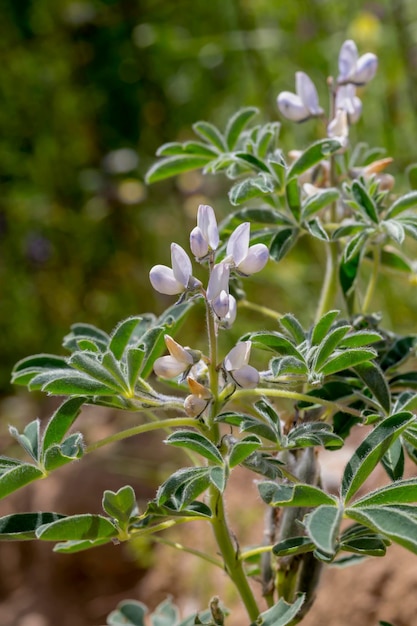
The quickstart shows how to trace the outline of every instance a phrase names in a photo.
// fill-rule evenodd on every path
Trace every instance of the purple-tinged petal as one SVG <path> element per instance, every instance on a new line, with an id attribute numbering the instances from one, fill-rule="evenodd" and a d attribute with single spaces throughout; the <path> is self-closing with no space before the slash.
<path id="1" fill-rule="evenodd" d="M 279 93 L 277 100 L 278 108 L 282 115 L 291 121 L 296 122 L 301 122 L 307 120 L 311 115 L 309 110 L 303 103 L 300 97 L 293 93 L 286 91 Z"/>
<path id="2" fill-rule="evenodd" d="M 300 71 L 296 73 L 296 92 L 304 105 L 313 116 L 321 115 L 323 113 L 323 109 L 319 105 L 319 100 L 316 88 L 313 82 L 306 73 Z"/>
<path id="3" fill-rule="evenodd" d="M 157 265 L 152 267 L 149 274 L 150 281 L 154 289 L 160 293 L 167 295 L 174 295 L 182 293 L 185 289 L 184 285 L 175 278 L 173 270 L 165 265 Z"/>
<path id="4" fill-rule="evenodd" d="M 179 361 L 174 357 L 170 355 L 159 357 L 159 358 L 155 360 L 153 367 L 155 374 L 158 376 L 166 378 L 173 378 L 183 373 L 189 366 L 185 363 Z"/>
<path id="5" fill-rule="evenodd" d="M 223 319 L 228 313 L 229 309 L 229 294 L 225 291 L 221 291 L 219 295 L 214 298 L 211 302 L 212 309 L 219 319 Z"/>
<path id="6" fill-rule="evenodd" d="M 244 365 L 239 369 L 233 371 L 232 376 L 235 381 L 240 387 L 245 388 L 254 388 L 258 385 L 260 377 L 258 371 L 253 366 L 249 365 Z"/>
<path id="7" fill-rule="evenodd" d="M 200 205 L 198 209 L 197 220 L 197 225 L 200 229 L 207 243 L 211 250 L 216 250 L 219 244 L 219 236 L 216 218 L 213 208 L 209 205 Z"/>
<path id="8" fill-rule="evenodd" d="M 353 40 L 346 40 L 342 45 L 339 55 L 338 63 L 339 67 L 339 71 L 338 82 L 343 82 L 349 79 L 351 75 L 355 70 L 358 57 L 358 53 L 356 45 Z"/>
<path id="9" fill-rule="evenodd" d="M 244 260 L 247 255 L 249 247 L 249 243 L 250 225 L 248 221 L 239 225 L 233 232 L 230 237 L 227 245 L 226 254 L 227 257 L 231 256 L 235 265 L 237 266 Z"/>
<path id="10" fill-rule="evenodd" d="M 233 371 L 239 369 L 245 365 L 247 365 L 249 360 L 251 348 L 251 341 L 244 341 L 236 344 L 229 352 L 226 356 L 224 360 L 224 366 L 227 371 Z"/>
<path id="11" fill-rule="evenodd" d="M 172 269 L 176 280 L 183 284 L 184 288 L 186 288 L 192 275 L 192 265 L 190 259 L 184 249 L 176 243 L 171 243 L 171 253 Z"/>
<path id="12" fill-rule="evenodd" d="M 354 84 L 359 86 L 367 84 L 375 75 L 378 65 L 378 60 L 375 54 L 371 53 L 366 53 L 359 58 L 356 67 L 356 69 L 351 79 Z"/>
<path id="13" fill-rule="evenodd" d="M 238 265 L 237 269 L 244 274 L 248 276 L 260 271 L 266 264 L 269 258 L 269 251 L 266 245 L 260 243 L 254 245 L 249 248 L 247 255 L 243 261 Z"/>
<path id="14" fill-rule="evenodd" d="M 220 263 L 215 265 L 211 273 L 208 284 L 207 291 L 207 300 L 210 302 L 219 295 L 223 291 L 229 292 L 229 280 L 230 272 L 228 267 L 224 263 Z"/>
<path id="15" fill-rule="evenodd" d="M 204 257 L 208 254 L 209 249 L 209 245 L 202 232 L 200 228 L 197 226 L 190 232 L 190 248 L 196 259 L 200 259 Z"/>

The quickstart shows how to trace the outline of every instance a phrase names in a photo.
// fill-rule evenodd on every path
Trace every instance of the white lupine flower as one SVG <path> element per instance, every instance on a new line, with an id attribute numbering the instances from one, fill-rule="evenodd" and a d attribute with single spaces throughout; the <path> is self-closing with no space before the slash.
<path id="1" fill-rule="evenodd" d="M 230 271 L 228 266 L 224 263 L 220 263 L 215 265 L 211 273 L 207 289 L 206 297 L 217 317 L 221 320 L 227 316 L 230 308 L 229 283 Z"/>
<path id="2" fill-rule="evenodd" d="M 155 290 L 163 294 L 170 295 L 175 295 L 183 292 L 188 289 L 194 289 L 201 283 L 192 276 L 192 264 L 187 254 L 183 248 L 175 243 L 171 243 L 171 256 L 172 268 L 162 265 L 157 265 L 151 268 L 149 277 L 152 285 Z"/>
<path id="3" fill-rule="evenodd" d="M 338 139 L 344 149 L 348 143 L 349 128 L 348 123 L 347 112 L 343 109 L 338 109 L 335 117 L 331 121 L 328 125 L 327 130 L 327 136 L 330 138 Z"/>
<path id="4" fill-rule="evenodd" d="M 346 111 L 349 124 L 355 124 L 360 118 L 362 111 L 362 103 L 359 97 L 356 96 L 355 92 L 356 90 L 354 85 L 350 83 L 350 84 L 339 86 L 337 92 L 335 105 L 337 109 L 343 109 Z"/>
<path id="5" fill-rule="evenodd" d="M 253 367 L 248 364 L 251 350 L 251 341 L 246 341 L 244 342 L 240 342 L 233 347 L 225 358 L 223 363 L 225 371 L 229 373 L 234 382 L 239 386 L 245 388 L 255 388 L 259 382 L 259 372 Z"/>
<path id="6" fill-rule="evenodd" d="M 249 221 L 241 224 L 235 229 L 230 237 L 227 245 L 225 262 L 229 262 L 241 273 L 248 276 L 263 269 L 267 262 L 269 257 L 269 252 L 267 246 L 260 243 L 249 247 L 250 226 Z"/>
<path id="7" fill-rule="evenodd" d="M 317 91 L 312 81 L 306 73 L 302 72 L 296 72 L 296 94 L 286 91 L 280 93 L 277 100 L 279 110 L 286 118 L 296 122 L 301 122 L 313 117 L 323 115 L 323 110 L 319 105 L 319 101 Z"/>
<path id="8" fill-rule="evenodd" d="M 221 324 L 224 329 L 228 329 L 232 326 L 236 319 L 237 313 L 237 303 L 235 297 L 229 294 L 229 308 L 227 314 L 221 319 Z"/>
<path id="9" fill-rule="evenodd" d="M 352 83 L 359 86 L 367 84 L 374 76 L 376 72 L 378 64 L 378 60 L 375 54 L 371 53 L 367 53 L 359 57 L 356 45 L 353 40 L 346 40 L 341 47 L 339 55 L 339 69 L 338 84 Z"/>
<path id="10" fill-rule="evenodd" d="M 178 343 L 171 337 L 169 335 L 165 335 L 164 339 L 167 348 L 170 354 L 156 359 L 153 368 L 156 375 L 165 378 L 173 378 L 188 371 L 200 358 L 201 354 L 185 348 Z"/>
<path id="11" fill-rule="evenodd" d="M 213 208 L 208 205 L 199 205 L 197 216 L 197 226 L 190 232 L 190 248 L 196 258 L 199 259 L 204 257 L 211 251 L 216 250 L 219 244 L 219 236 L 216 218 Z"/>

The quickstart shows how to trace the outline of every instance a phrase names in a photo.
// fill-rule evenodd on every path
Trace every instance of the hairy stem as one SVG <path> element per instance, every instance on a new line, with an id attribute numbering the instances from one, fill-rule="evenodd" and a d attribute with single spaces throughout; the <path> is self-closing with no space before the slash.
<path id="1" fill-rule="evenodd" d="M 281 316 L 282 318 L 282 314 L 274 310 L 264 306 L 251 302 L 247 300 L 240 300 L 238 303 L 239 307 L 246 308 L 255 312 L 259 313 L 264 316 L 271 318 L 278 321 Z"/>
<path id="2" fill-rule="evenodd" d="M 334 308 L 338 290 L 338 246 L 337 242 L 328 242 L 326 249 L 326 264 L 325 275 L 320 296 L 319 304 L 316 314 L 316 324 L 326 312 Z"/>

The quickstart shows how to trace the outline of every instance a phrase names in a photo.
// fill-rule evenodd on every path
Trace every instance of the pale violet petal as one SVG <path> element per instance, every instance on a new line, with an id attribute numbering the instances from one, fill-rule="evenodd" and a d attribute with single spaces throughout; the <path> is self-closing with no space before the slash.
<path id="1" fill-rule="evenodd" d="M 311 115 L 320 115 L 324 112 L 319 105 L 319 100 L 316 88 L 313 82 L 306 73 L 300 71 L 296 73 L 296 92 L 304 105 L 309 111 Z"/>
<path id="2" fill-rule="evenodd" d="M 150 271 L 149 275 L 150 281 L 154 289 L 160 293 L 167 295 L 175 295 L 184 292 L 184 285 L 176 279 L 172 269 L 163 265 L 155 265 Z"/>
<path id="3" fill-rule="evenodd" d="M 353 83 L 358 86 L 367 84 L 375 75 L 378 65 L 378 60 L 375 54 L 371 53 L 366 53 L 359 58 L 356 67 L 355 71 L 351 78 Z"/>
<path id="4" fill-rule="evenodd" d="M 350 78 L 350 75 L 355 71 L 358 58 L 358 53 L 356 45 L 353 40 L 346 40 L 342 45 L 339 55 L 338 63 L 339 67 L 339 71 L 338 82 L 342 82 Z"/>
<path id="5" fill-rule="evenodd" d="M 214 312 L 220 319 L 224 318 L 227 314 L 229 310 L 229 294 L 225 291 L 221 291 L 218 296 L 214 298 L 211 302 L 212 307 Z"/>
<path id="6" fill-rule="evenodd" d="M 237 312 L 237 306 L 236 299 L 231 295 L 229 295 L 229 307 L 228 312 L 222 319 L 222 326 L 227 329 L 231 327 L 236 320 Z"/>
<path id="7" fill-rule="evenodd" d="M 201 230 L 205 239 L 209 246 L 212 250 L 216 250 L 218 246 L 219 242 L 219 235 L 218 230 L 217 223 L 214 211 L 212 207 L 208 205 L 200 205 L 198 209 L 197 224 Z"/>
<path id="8" fill-rule="evenodd" d="M 333 138 L 337 138 L 341 140 L 343 145 L 349 134 L 347 111 L 342 108 L 337 110 L 336 115 L 333 119 L 328 125 L 327 129 L 327 133 L 328 137 Z"/>
<path id="9" fill-rule="evenodd" d="M 223 291 L 229 292 L 229 278 L 230 274 L 228 266 L 223 263 L 218 263 L 220 264 L 215 265 L 211 273 L 208 284 L 207 291 L 207 297 L 208 301 L 211 301 L 219 295 Z"/>
<path id="10" fill-rule="evenodd" d="M 192 265 L 190 259 L 184 249 L 176 243 L 171 243 L 171 255 L 172 267 L 175 278 L 186 288 L 192 275 Z"/>
<path id="11" fill-rule="evenodd" d="M 208 243 L 203 234 L 200 228 L 197 226 L 190 232 L 190 248 L 192 252 L 197 259 L 205 257 L 208 253 L 209 249 Z"/>
<path id="12" fill-rule="evenodd" d="M 245 258 L 248 252 L 249 246 L 250 225 L 248 221 L 241 224 L 234 230 L 229 239 L 227 246 L 226 255 L 232 257 L 235 265 L 238 266 Z"/>
<path id="13" fill-rule="evenodd" d="M 282 115 L 291 121 L 300 122 L 307 120 L 311 115 L 309 110 L 303 103 L 300 97 L 293 93 L 286 91 L 280 93 L 277 99 L 278 108 Z"/>
<path id="14" fill-rule="evenodd" d="M 226 356 L 224 360 L 224 366 L 227 371 L 233 371 L 239 369 L 245 365 L 247 365 L 249 360 L 251 348 L 251 341 L 244 341 L 236 344 L 229 352 Z"/>
<path id="15" fill-rule="evenodd" d="M 258 385 L 260 377 L 258 371 L 253 366 L 249 365 L 244 365 L 243 367 L 237 370 L 233 371 L 232 376 L 235 381 L 240 387 L 245 388 L 254 388 Z"/>
<path id="16" fill-rule="evenodd" d="M 238 265 L 237 269 L 244 274 L 248 276 L 257 272 L 263 269 L 267 262 L 269 258 L 269 252 L 267 246 L 264 244 L 260 243 L 254 245 L 250 247 L 247 255 L 245 259 Z"/>
<path id="17" fill-rule="evenodd" d="M 177 342 L 169 335 L 165 335 L 164 340 L 170 355 L 180 363 L 183 363 L 187 367 L 194 364 L 193 358 L 189 351 L 187 350 Z"/>
<path id="18" fill-rule="evenodd" d="M 173 378 L 183 373 L 189 366 L 182 362 L 177 361 L 172 355 L 166 355 L 168 356 L 159 357 L 154 363 L 153 369 L 156 375 L 161 377 L 168 378 Z"/>

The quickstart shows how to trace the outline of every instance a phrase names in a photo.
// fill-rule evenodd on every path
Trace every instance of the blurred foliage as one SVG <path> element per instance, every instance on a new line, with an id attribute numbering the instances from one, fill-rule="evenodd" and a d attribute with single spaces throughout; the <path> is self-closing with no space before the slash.
<path id="1" fill-rule="evenodd" d="M 205 181 L 195 173 L 146 189 L 142 180 L 160 143 L 188 137 L 192 122 L 204 118 L 221 124 L 240 106 L 258 105 L 265 119 L 279 119 L 274 100 L 281 89 L 293 89 L 293 74 L 301 68 L 311 73 L 325 102 L 325 77 L 336 70 L 338 49 L 347 36 L 355 39 L 361 51 L 374 51 L 380 58 L 380 72 L 364 98 L 364 116 L 354 133 L 375 145 L 382 145 L 397 158 L 393 170 L 401 172 L 416 157 L 417 115 L 417 5 L 411 0 L 394 0 L 334 2 L 330 0 L 240 0 L 200 2 L 189 0 L 2 0 L 0 12 L 0 45 L 3 60 L 0 75 L 0 246 L 1 350 L 0 389 L 8 390 L 9 370 L 18 358 L 41 351 L 55 351 L 73 321 L 87 321 L 109 329 L 122 317 L 148 310 L 161 311 L 164 305 L 149 288 L 147 274 L 152 263 L 166 261 L 166 239 L 184 244 L 198 204 L 205 200 L 225 215 L 229 209 L 223 186 L 215 178 Z M 282 308 L 301 307 L 309 299 L 315 280 L 305 262 L 305 249 L 282 266 L 279 279 Z M 284 149 L 304 146 L 321 131 L 316 125 L 284 125 L 281 136 Z M 257 289 L 268 291 L 267 281 Z M 383 292 L 389 300 L 389 287 Z"/>

